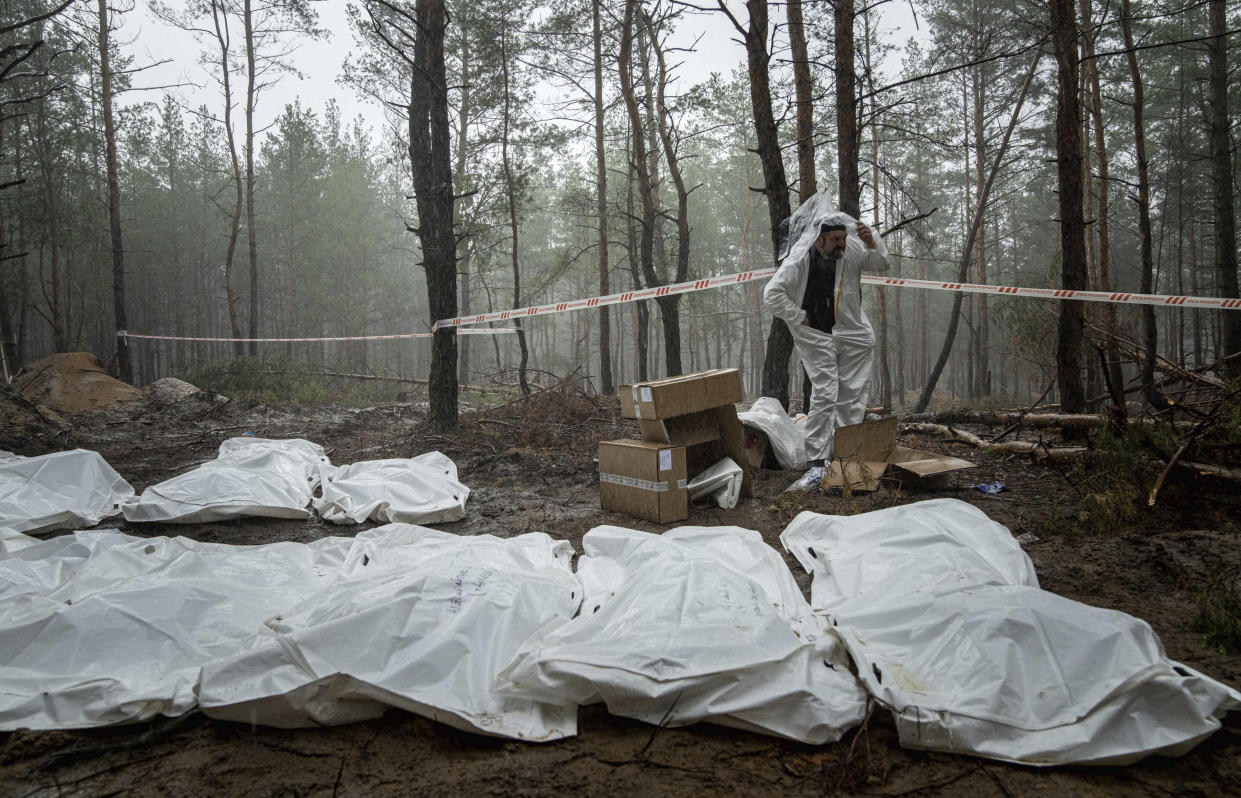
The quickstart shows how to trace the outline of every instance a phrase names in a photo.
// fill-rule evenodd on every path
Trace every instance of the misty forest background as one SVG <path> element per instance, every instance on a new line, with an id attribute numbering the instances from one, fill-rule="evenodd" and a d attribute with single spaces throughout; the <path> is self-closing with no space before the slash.
<path id="1" fill-rule="evenodd" d="M 936 0 L 912 3 L 920 34 L 900 41 L 887 17 L 896 2 L 686 3 L 663 0 L 369 0 L 350 5 L 350 31 L 334 31 L 346 64 L 343 87 L 382 105 L 388 123 L 378 130 L 327 106 L 286 105 L 267 129 L 255 129 L 266 88 L 289 75 L 298 42 L 323 35 L 314 2 L 303 0 L 166 0 L 148 8 L 166 24 L 195 31 L 212 100 L 189 108 L 176 88 L 150 89 L 128 21 L 138 9 L 101 0 L 0 0 L 0 333 L 7 374 L 50 352 L 89 350 L 135 385 L 173 374 L 201 384 L 242 369 L 279 399 L 280 373 L 363 374 L 430 381 L 450 425 L 459 402 L 489 388 L 515 391 L 568 374 L 600 393 L 636 380 L 715 367 L 740 367 L 748 394 L 801 399 L 800 372 L 760 303 L 761 283 L 525 320 L 521 334 L 349 343 L 178 342 L 118 339 L 116 332 L 229 338 L 339 336 L 426 332 L 437 318 L 573 299 L 774 266 L 779 221 L 809 192 L 826 188 L 850 211 L 886 234 L 893 275 L 1011 285 L 1237 296 L 1235 116 L 1241 85 L 1231 79 L 1241 4 L 1212 0 Z M 938 292 L 865 288 L 863 299 L 880 341 L 871 403 L 899 410 L 961 402 L 985 407 L 1060 401 L 1066 409 L 1093 409 L 1134 385 L 1133 397 L 1157 403 L 1160 371 L 1229 372 L 1241 347 L 1241 313 L 964 296 Z M 693 86 L 677 70 L 706 15 L 725 19 L 747 48 L 743 63 Z M 403 391 L 401 383 L 350 382 L 350 390 Z M 950 357 L 935 375 L 942 347 L 951 337 Z"/>

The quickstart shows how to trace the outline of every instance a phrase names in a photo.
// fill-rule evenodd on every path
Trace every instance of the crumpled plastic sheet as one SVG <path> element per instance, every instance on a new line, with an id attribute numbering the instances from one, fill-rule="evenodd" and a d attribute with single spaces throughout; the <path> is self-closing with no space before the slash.
<path id="1" fill-rule="evenodd" d="M 739 498 L 744 475 L 740 466 L 729 457 L 725 457 L 692 478 L 687 485 L 688 497 L 693 501 L 709 496 L 720 508 L 731 509 L 735 507 Z"/>
<path id="2" fill-rule="evenodd" d="M 828 618 L 857 664 L 857 673 L 869 692 L 892 711 L 903 746 L 957 752 L 1032 765 L 1128 764 L 1151 754 L 1180 755 L 1219 728 L 1219 716 L 1241 705 L 1241 694 L 1166 657 L 1161 642 L 1145 622 L 1120 612 L 1088 606 L 1039 589 L 1032 565 L 1008 530 L 965 502 L 944 498 L 847 517 L 800 513 L 780 537 L 785 546 L 813 576 L 811 605 Z"/>
<path id="3" fill-rule="evenodd" d="M 611 713 L 665 726 L 680 726 L 704 721 L 811 743 L 834 741 L 863 718 L 867 699 L 847 667 L 838 643 L 812 613 L 779 554 L 762 542 L 759 533 L 734 527 L 680 527 L 659 535 L 602 525 L 586 534 L 577 573 L 587 594 L 580 615 L 568 624 L 546 628 L 530 639 L 500 675 L 500 689 L 510 695 L 543 701 L 605 702 Z"/>
<path id="4" fill-rule="evenodd" d="M 308 506 L 325 470 L 330 473 L 332 466 L 322 447 L 302 439 L 273 440 L 241 435 L 226 440 L 221 444 L 217 458 L 187 472 L 148 488 L 138 497 L 122 506 L 127 521 L 158 521 L 178 523 L 197 523 L 227 520 L 243 516 L 260 516 L 280 518 L 304 518 L 308 516 Z"/>
<path id="5" fill-rule="evenodd" d="M 536 741 L 556 739 L 576 734 L 576 705 L 564 699 L 532 700 L 499 695 L 495 690 L 495 675 L 534 631 L 568 622 L 582 600 L 581 587 L 570 569 L 571 545 L 536 532 L 504 540 L 490 536 L 463 537 L 424 528 L 397 524 L 361 532 L 340 571 L 340 580 L 326 591 L 290 607 L 266 623 L 270 635 L 248 650 L 204 666 L 200 695 L 203 712 L 213 717 L 284 727 L 346 723 L 377 715 L 384 705 L 397 706 L 466 731 Z"/>
<path id="6" fill-rule="evenodd" d="M 78 526 L 91 526 L 121 511 L 121 504 L 133 497 L 135 491 L 96 451 L 77 449 L 29 457 L 0 452 L 0 527 L 17 532 L 36 534 Z"/>
<path id="7" fill-rule="evenodd" d="M 466 515 L 465 507 L 470 489 L 459 481 L 455 463 L 437 450 L 408 459 L 388 459 L 360 462 L 337 468 L 325 477 L 322 487 L 323 497 L 314 501 L 314 506 L 324 520 L 339 524 L 355 524 L 370 520 L 386 523 L 426 524 L 459 520 Z"/>
<path id="8" fill-rule="evenodd" d="M 511 539 L 463 538 L 419 527 L 396 525 L 363 531 L 355 538 L 325 538 L 309 544 L 279 543 L 261 546 L 228 546 L 175 538 L 138 538 L 107 530 L 73 533 L 0 557 L 0 730 L 90 727 L 179 715 L 201 703 L 207 714 L 271 725 L 321 725 L 377 716 L 385 705 L 396 705 L 473 732 L 530 739 L 551 739 L 576 732 L 576 709 L 563 703 L 549 705 L 498 696 L 491 688 L 496 672 L 524 637 L 542 626 L 569 620 L 582 596 L 569 567 L 571 548 L 538 533 Z"/>
<path id="9" fill-rule="evenodd" d="M 737 413 L 741 422 L 757 428 L 765 433 L 780 465 L 785 469 L 799 470 L 805 468 L 807 460 L 805 443 L 806 439 L 804 424 L 797 424 L 774 397 L 761 397 L 755 401 L 749 410 Z"/>

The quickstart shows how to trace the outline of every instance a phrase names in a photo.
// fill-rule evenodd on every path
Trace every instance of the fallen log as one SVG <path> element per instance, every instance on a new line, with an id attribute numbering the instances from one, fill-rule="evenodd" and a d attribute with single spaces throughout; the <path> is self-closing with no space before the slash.
<path id="1" fill-rule="evenodd" d="M 1014 441 L 1003 443 L 990 443 L 971 433 L 939 424 L 922 422 L 906 425 L 906 430 L 937 438 L 946 442 L 957 442 L 990 452 L 1026 455 L 1039 462 L 1068 462 L 1082 458 L 1089 451 L 1087 447 L 1049 447 L 1041 443 L 1025 441 Z"/>

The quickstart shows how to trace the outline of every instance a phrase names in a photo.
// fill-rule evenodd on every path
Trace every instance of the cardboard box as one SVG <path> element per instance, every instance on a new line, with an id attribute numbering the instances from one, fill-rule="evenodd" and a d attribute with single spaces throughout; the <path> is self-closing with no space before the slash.
<path id="1" fill-rule="evenodd" d="M 623 417 L 643 420 L 668 419 L 743 401 L 743 391 L 739 372 L 735 369 L 716 369 L 625 386 L 618 388 Z"/>
<path id="2" fill-rule="evenodd" d="M 727 456 L 743 468 L 742 496 L 749 497 L 752 493 L 751 477 L 745 447 L 745 437 L 734 405 L 730 402 L 721 406 L 664 419 L 640 419 L 639 424 L 645 441 L 685 446 L 688 475 L 695 475 Z"/>
<path id="3" fill-rule="evenodd" d="M 619 511 L 635 517 L 660 523 L 669 523 L 688 518 L 686 451 L 684 447 L 655 442 L 628 440 L 615 440 L 599 442 L 600 501 L 602 509 Z"/>
<path id="4" fill-rule="evenodd" d="M 954 457 L 915 450 L 895 444 L 898 418 L 891 417 L 839 428 L 835 431 L 835 455 L 821 483 L 821 488 L 839 488 L 847 484 L 852 491 L 873 491 L 878 488 L 880 478 L 889 470 L 896 472 L 902 479 L 917 482 L 945 473 L 966 468 L 977 467 L 974 463 Z"/>

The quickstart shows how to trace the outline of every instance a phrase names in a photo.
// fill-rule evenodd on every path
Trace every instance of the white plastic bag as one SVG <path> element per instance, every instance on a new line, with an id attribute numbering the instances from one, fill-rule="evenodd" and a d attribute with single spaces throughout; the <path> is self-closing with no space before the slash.
<path id="1" fill-rule="evenodd" d="M 501 689 L 510 695 L 543 700 L 604 701 L 612 713 L 661 725 L 678 726 L 705 721 L 817 744 L 836 739 L 863 718 L 866 699 L 855 678 L 846 669 L 834 639 L 814 619 L 782 560 L 754 532 L 733 527 L 674 529 L 661 536 L 617 527 L 599 526 L 585 535 L 578 573 L 587 595 L 580 614 L 570 623 L 542 630 L 527 642 L 500 675 Z"/>
<path id="2" fill-rule="evenodd" d="M 425 524 L 459 520 L 465 516 L 465 506 L 470 489 L 457 480 L 457 469 L 452 460 L 437 450 L 409 459 L 389 459 L 360 462 L 334 469 L 323 481 L 323 498 L 314 500 L 314 506 L 324 520 L 339 524 L 362 523 L 368 519 L 388 523 Z"/>
<path id="3" fill-rule="evenodd" d="M 331 465 L 321 446 L 301 439 L 276 440 L 241 436 L 226 440 L 221 444 L 217 458 L 190 471 L 148 488 L 136 499 L 123 505 L 124 517 L 130 521 L 160 521 L 178 523 L 196 523 L 226 520 L 244 516 L 260 516 L 282 518 L 303 518 L 308 516 L 308 506 L 324 470 L 330 471 Z"/>
<path id="4" fill-rule="evenodd" d="M 966 753 L 1034 765 L 1081 763 L 1122 765 L 1152 754 L 1179 755 L 1219 728 L 1219 716 L 1241 705 L 1241 694 L 1166 658 L 1161 643 L 1147 624 L 1123 613 L 1091 607 L 1038 589 L 1032 565 L 1008 531 L 965 502 L 945 498 L 847 517 L 801 513 L 780 537 L 785 545 L 814 576 L 811 605 L 830 620 L 856 662 L 858 674 L 868 690 L 893 713 L 903 746 Z"/>
<path id="5" fill-rule="evenodd" d="M 565 699 L 533 700 L 504 697 L 494 691 L 496 673 L 532 632 L 568 622 L 581 600 L 581 588 L 568 566 L 573 552 L 568 544 L 537 532 L 505 540 L 490 536 L 462 537 L 420 527 L 396 524 L 360 532 L 331 588 L 288 607 L 266 622 L 264 633 L 254 646 L 204 666 L 200 695 L 202 710 L 212 717 L 284 727 L 342 724 L 377 715 L 385 705 L 397 706 L 466 731 L 535 741 L 555 739 L 576 734 L 576 705 Z"/>
<path id="6" fill-rule="evenodd" d="M 731 509 L 736 506 L 740 493 L 744 474 L 740 466 L 729 457 L 725 457 L 691 479 L 687 485 L 688 495 L 691 500 L 696 500 L 710 496 L 722 509 Z"/>
<path id="7" fill-rule="evenodd" d="M 805 424 L 797 424 L 785 411 L 777 399 L 770 397 L 761 397 L 755 401 L 749 410 L 737 414 L 742 423 L 755 427 L 765 433 L 780 465 L 785 469 L 801 470 L 806 467 Z"/>
<path id="8" fill-rule="evenodd" d="M 93 526 L 105 518 L 119 513 L 122 503 L 133 497 L 134 489 L 95 451 L 76 449 L 32 457 L 25 457 L 5 452 L 0 460 L 0 526 L 19 532 L 35 534 L 76 526 Z"/>

